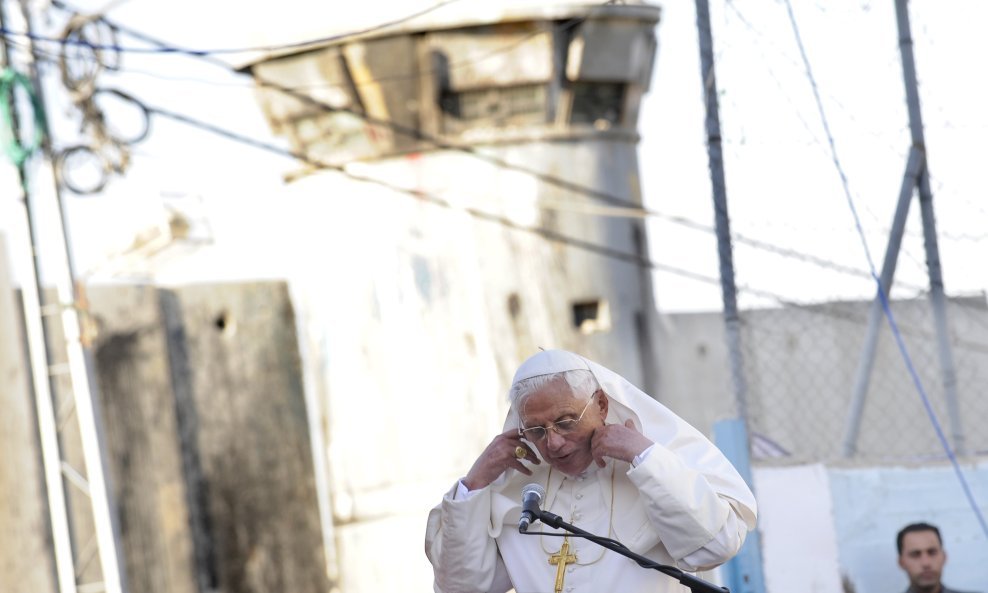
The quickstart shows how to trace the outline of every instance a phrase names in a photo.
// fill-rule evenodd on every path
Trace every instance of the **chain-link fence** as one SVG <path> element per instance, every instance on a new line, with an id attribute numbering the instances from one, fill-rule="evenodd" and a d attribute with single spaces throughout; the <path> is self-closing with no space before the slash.
<path id="1" fill-rule="evenodd" d="M 871 366 L 865 346 L 871 303 L 860 301 L 742 312 L 742 345 L 748 392 L 748 419 L 753 437 L 753 456 L 763 461 L 795 462 L 848 460 L 859 462 L 916 461 L 943 459 L 948 454 L 938 434 L 939 430 L 952 451 L 961 455 L 988 453 L 988 432 L 980 429 L 988 419 L 988 309 L 983 298 L 950 298 L 947 308 L 949 336 L 943 345 L 938 340 L 930 300 L 921 298 L 894 302 L 890 306 L 909 359 L 901 351 L 886 317 L 879 311 L 877 342 Z M 943 353 L 949 351 L 949 364 L 945 365 Z"/>

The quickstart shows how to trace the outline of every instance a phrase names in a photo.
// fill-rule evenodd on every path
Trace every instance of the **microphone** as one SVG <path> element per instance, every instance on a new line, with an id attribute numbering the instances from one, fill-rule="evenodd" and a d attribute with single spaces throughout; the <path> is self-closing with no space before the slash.
<path id="1" fill-rule="evenodd" d="M 523 533 L 526 532 L 530 524 L 539 518 L 540 512 L 540 503 L 546 494 L 545 490 L 541 485 L 532 483 L 525 486 L 522 491 L 522 513 L 519 522 L 519 532 Z"/>

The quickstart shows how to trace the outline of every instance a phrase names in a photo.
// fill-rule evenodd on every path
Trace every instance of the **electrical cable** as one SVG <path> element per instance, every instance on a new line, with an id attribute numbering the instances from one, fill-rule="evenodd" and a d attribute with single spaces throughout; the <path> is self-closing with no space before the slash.
<path id="1" fill-rule="evenodd" d="M 285 157 L 300 160 L 310 165 L 332 170 L 357 181 L 374 184 L 395 192 L 450 210 L 463 211 L 473 218 L 494 223 L 507 228 L 533 234 L 551 242 L 569 246 L 612 259 L 711 285 L 720 286 L 719 279 L 654 261 L 644 256 L 625 252 L 566 235 L 543 227 L 521 225 L 507 218 L 474 208 L 455 205 L 440 197 L 423 191 L 402 187 L 380 179 L 355 173 L 344 166 L 320 162 L 313 158 L 293 150 L 273 145 L 167 109 L 147 106 L 148 113 L 158 115 L 239 143 Z M 864 319 L 860 316 L 845 312 L 821 308 L 817 305 L 799 303 L 773 292 L 740 284 L 738 288 L 739 292 L 767 300 L 783 307 L 795 308 L 814 314 L 856 323 L 863 323 Z M 973 351 L 988 352 L 988 344 L 959 339 L 957 345 Z M 927 338 L 932 334 L 913 328 L 904 328 L 907 334 Z"/>
<path id="2" fill-rule="evenodd" d="M 813 93 L 831 151 L 833 163 L 840 177 L 846 200 L 863 246 L 866 258 L 873 278 L 877 285 L 877 295 L 901 356 L 937 436 L 953 468 L 964 493 L 984 533 L 988 538 L 988 524 L 981 512 L 955 454 L 944 433 L 943 429 L 933 408 L 904 341 L 891 308 L 888 297 L 877 272 L 865 238 L 864 232 L 846 176 L 840 161 L 826 115 L 792 8 L 790 0 L 785 0 L 788 15 Z"/>
<path id="3" fill-rule="evenodd" d="M 59 37 L 62 41 L 60 45 L 59 63 L 63 85 L 68 89 L 75 100 L 79 97 L 87 97 L 94 92 L 96 78 L 105 69 L 113 70 L 119 67 L 121 53 L 117 46 L 117 32 L 113 26 L 98 15 L 88 15 L 74 14 L 65 25 Z M 100 48 L 105 45 L 99 41 L 107 38 L 112 42 L 109 47 L 115 48 L 109 51 Z M 70 49 L 81 53 L 75 56 L 69 55 Z M 72 64 L 81 64 L 85 67 L 73 69 Z"/>
<path id="4" fill-rule="evenodd" d="M 457 150 L 485 158 L 498 166 L 516 170 L 531 175 L 543 181 L 583 195 L 623 206 L 635 204 L 605 192 L 601 192 L 564 180 L 556 178 L 485 155 L 472 148 L 455 146 L 430 138 L 419 131 L 401 127 L 393 122 L 368 117 L 359 111 L 349 110 L 351 114 L 379 125 L 383 125 L 401 133 L 412 134 L 417 137 L 429 140 L 441 147 Z M 804 261 L 820 267 L 861 277 L 868 277 L 866 271 L 838 264 L 829 260 L 805 254 L 746 237 L 738 233 L 734 233 L 733 238 L 736 242 L 772 252 L 778 255 Z M 675 223 L 706 232 L 714 232 L 710 226 L 697 223 L 682 218 L 669 216 L 655 211 L 641 209 L 642 214 L 665 219 Z M 333 107 L 321 103 L 306 95 L 301 95 L 294 90 L 262 80 L 256 80 L 259 84 L 276 88 L 310 104 L 323 111 L 335 111 Z M 108 23 L 111 27 L 148 43 L 172 50 L 179 50 L 166 43 L 141 33 L 126 28 L 114 23 Z M 220 60 L 191 51 L 190 56 L 206 60 L 229 71 L 231 66 Z M 924 288 L 916 286 L 915 289 L 921 290 Z"/>
<path id="5" fill-rule="evenodd" d="M 644 215 L 666 220 L 675 224 L 713 234 L 713 227 L 708 225 L 642 207 L 631 201 L 612 193 L 596 189 L 519 165 L 468 146 L 457 145 L 425 133 L 418 129 L 389 120 L 371 116 L 359 110 L 329 105 L 289 87 L 255 76 L 255 84 L 283 92 L 298 100 L 323 112 L 342 112 L 358 117 L 371 124 L 385 127 L 399 134 L 428 142 L 437 148 L 464 153 L 504 169 L 523 173 L 552 186 L 607 203 L 624 207 L 631 207 Z M 870 277 L 867 271 L 846 266 L 818 257 L 748 237 L 739 233 L 731 233 L 734 241 L 784 257 L 806 262 L 827 269 L 859 277 Z M 116 23 L 110 23 L 116 30 L 140 40 L 161 47 L 172 47 L 166 42 Z M 230 72 L 242 75 L 250 74 L 231 69 L 228 63 L 208 55 L 189 54 L 194 57 L 218 66 Z M 612 0 L 598 6 L 610 4 Z M 323 167 L 324 163 L 315 166 Z"/>
<path id="6" fill-rule="evenodd" d="M 645 208 L 620 196 L 518 165 L 468 146 L 457 145 L 423 132 L 416 128 L 385 119 L 371 116 L 358 109 L 331 106 L 308 95 L 298 92 L 298 87 L 288 87 L 259 77 L 255 74 L 253 78 L 256 85 L 282 92 L 323 112 L 342 112 L 358 117 L 371 124 L 385 127 L 401 135 L 428 142 L 437 148 L 465 153 L 505 169 L 523 173 L 555 187 L 607 203 L 637 210 L 643 215 L 665 220 L 684 227 L 711 233 L 715 232 L 712 226 Z M 830 260 L 748 237 L 735 231 L 731 237 L 735 242 L 791 259 L 808 263 L 837 272 L 864 278 L 870 277 L 868 271 L 839 264 Z M 246 76 L 251 73 L 231 69 L 230 64 L 197 50 L 183 50 L 151 36 L 103 19 L 111 28 L 134 38 L 175 53 L 185 53 L 191 57 L 204 60 L 233 73 Z M 592 11 L 613 3 L 615 0 L 609 0 L 595 6 L 588 15 L 567 22 L 564 27 L 573 27 L 583 22 L 592 15 Z M 903 287 L 923 290 L 922 286 L 901 284 Z M 347 39 L 360 33 L 342 35 L 339 39 Z M 66 4 L 56 1 L 55 6 L 68 9 Z M 515 41 L 509 48 L 519 43 Z"/>
<path id="7" fill-rule="evenodd" d="M 127 34 L 166 50 L 166 53 L 186 53 L 192 57 L 203 57 L 199 50 L 184 50 L 128 29 Z M 509 50 L 533 35 L 541 32 L 536 31 L 519 40 L 477 58 L 460 62 L 453 62 L 448 66 L 452 68 L 477 62 L 487 58 L 492 54 L 501 53 Z M 391 77 L 380 77 L 353 84 L 358 87 L 370 84 L 378 84 L 392 80 L 406 79 L 422 76 L 422 72 L 406 75 L 398 75 Z M 728 7 L 732 9 L 740 21 L 752 32 L 761 37 L 766 37 L 763 33 L 757 31 L 751 23 L 740 11 L 735 2 L 727 1 Z M 290 90 L 298 91 L 303 89 L 322 88 L 333 85 L 328 83 L 320 85 L 300 85 L 288 88 L 279 85 L 277 88 L 283 92 Z M 794 257 L 798 259 L 804 259 L 796 251 L 775 247 L 769 250 L 785 257 Z M 52 5 L 63 10 L 75 11 L 74 9 L 62 2 L 56 0 Z M 105 25 L 115 34 L 118 26 L 102 18 Z M 563 25 L 563 28 L 571 27 L 582 22 L 584 18 L 572 19 L 573 22 Z M 735 233 L 734 240 L 744 243 L 751 241 L 742 235 Z M 89 15 L 83 19 L 100 20 L 105 10 L 95 15 Z M 362 34 L 374 28 L 359 32 L 342 35 L 340 39 Z M 854 271 L 852 275 L 861 276 L 868 275 L 867 271 L 858 269 Z M 978 235 L 974 236 L 964 236 L 956 239 L 969 239 L 980 240 L 983 236 Z M 116 43 L 94 47 L 103 47 L 121 49 Z M 816 258 L 808 255 L 810 262 L 827 261 L 822 258 Z M 80 44 L 93 46 L 92 42 L 85 40 L 80 40 Z M 649 215 L 661 218 L 665 217 L 661 213 L 653 212 Z M 223 61 L 214 62 L 228 68 L 230 66 Z M 954 235 L 944 235 L 945 239 L 955 239 Z M 248 88 L 254 85 L 244 84 L 246 85 L 227 85 L 230 86 L 241 86 Z M 614 0 L 610 0 L 599 6 L 615 3 Z M 153 73 L 143 72 L 150 76 L 162 77 Z M 751 244 L 757 248 L 764 248 L 764 244 L 755 246 L 753 242 Z M 206 84 L 216 84 L 206 81 L 200 81 Z M 712 228 L 708 227 L 704 229 L 712 232 Z M 355 112 L 354 115 L 361 116 L 360 112 Z M 807 123 L 800 117 L 805 127 Z M 816 143 L 821 143 L 814 137 Z M 625 205 L 631 202 L 623 201 Z M 380 27 L 387 27 L 387 24 Z M 795 65 L 799 63 L 793 61 Z M 770 75 L 774 76 L 770 70 Z M 386 122 L 376 122 L 386 124 Z"/>
<path id="8" fill-rule="evenodd" d="M 749 31 L 758 38 L 767 40 L 776 53 L 788 57 L 787 52 L 774 43 L 769 36 L 758 30 L 746 16 L 738 8 L 736 0 L 726 0 L 726 4 L 745 27 Z M 973 234 L 969 233 L 953 233 L 941 230 L 937 233 L 940 239 L 957 242 L 962 241 L 969 241 L 978 242 L 988 239 L 988 233 Z M 808 123 L 797 110 L 796 115 L 811 138 L 814 144 L 820 145 L 823 150 L 828 150 L 810 129 Z M 906 282 L 900 279 L 896 283 L 896 288 L 905 288 L 918 291 L 929 291 L 926 286 Z M 925 269 L 925 261 L 921 261 L 907 249 L 903 248 L 902 253 L 909 262 Z M 767 55 L 762 52 L 764 66 L 782 91 L 781 82 L 767 63 Z M 843 110 L 848 118 L 853 122 L 858 122 L 854 115 L 845 109 L 833 95 L 827 95 L 831 100 Z M 871 273 L 857 268 L 851 268 L 854 275 L 871 277 Z M 942 190 L 944 184 L 927 171 L 928 176 Z M 960 307 L 966 309 L 973 309 L 974 305 L 963 301 L 956 304 Z M 968 202 L 972 209 L 982 214 L 987 212 L 979 206 Z M 907 229 L 904 235 L 922 238 L 922 233 L 912 232 Z M 894 146 L 888 145 L 889 151 L 901 156 L 901 151 L 897 150 Z M 788 59 L 789 62 L 799 68 L 804 68 L 796 59 Z M 868 132 L 877 139 L 882 135 L 874 130 Z M 795 110 L 795 107 L 788 94 L 785 94 L 786 99 Z M 887 234 L 890 230 L 886 227 L 882 229 Z M 903 129 L 909 128 L 904 125 Z"/>
<path id="9" fill-rule="evenodd" d="M 92 43 L 85 39 L 56 38 L 40 35 L 11 31 L 5 28 L 0 28 L 0 34 L 27 37 L 35 41 L 84 46 L 94 50 L 106 50 L 118 52 L 152 54 L 161 54 L 176 53 L 201 56 L 258 52 L 279 52 L 294 49 L 303 49 L 315 46 L 336 43 L 385 30 L 418 18 L 461 0 L 445 0 L 439 3 L 396 19 L 364 28 L 356 31 L 299 42 L 275 45 L 268 45 L 234 48 L 219 48 L 198 50 L 168 46 L 154 48 L 126 47 L 113 43 Z M 51 4 L 58 8 L 73 10 L 57 0 Z M 98 19 L 106 21 L 101 15 Z"/>
<path id="10" fill-rule="evenodd" d="M 131 157 L 131 145 L 145 140 L 150 130 L 150 114 L 145 106 L 133 96 L 117 89 L 92 87 L 88 96 L 78 96 L 74 98 L 75 105 L 82 114 L 82 129 L 91 133 L 92 137 L 90 143 L 73 145 L 59 151 L 52 162 L 59 183 L 76 194 L 86 196 L 100 193 L 109 181 L 111 174 L 123 174 L 129 168 Z M 101 102 L 110 99 L 127 106 L 138 115 L 139 121 L 135 130 L 122 131 L 108 125 Z"/>
<path id="11" fill-rule="evenodd" d="M 716 278 L 650 261 L 646 258 L 575 239 L 547 229 L 521 226 L 507 219 L 479 210 L 467 208 L 466 212 L 474 218 L 490 220 L 508 227 L 538 235 L 548 240 L 569 245 L 623 261 L 636 263 L 655 270 L 713 285 L 720 283 Z M 138 102 L 146 114 L 154 113 L 225 137 L 240 142 L 300 160 L 316 167 L 333 169 L 356 180 L 378 184 L 393 190 L 410 194 L 421 199 L 428 197 L 431 202 L 447 208 L 456 208 L 443 199 L 395 186 L 377 179 L 357 175 L 341 167 L 319 162 L 303 154 L 269 145 L 164 109 L 148 109 Z M 745 286 L 739 286 L 740 291 L 788 307 L 801 308 L 813 313 L 842 318 L 847 317 L 839 313 L 820 309 L 811 305 L 801 305 L 774 293 Z M 793 255 L 825 267 L 832 267 L 838 270 L 858 274 L 852 267 L 844 270 L 839 266 L 825 260 L 813 261 L 813 257 L 793 252 Z M 704 226 L 687 220 L 670 217 L 672 221 L 694 226 L 706 230 Z"/>
<path id="12" fill-rule="evenodd" d="M 261 149 L 282 156 L 297 159 L 319 168 L 333 170 L 355 180 L 373 184 L 447 209 L 463 211 L 473 218 L 489 221 L 511 229 L 537 235 L 549 241 L 574 247 L 612 259 L 714 285 L 719 285 L 719 279 L 653 261 L 646 256 L 630 253 L 566 235 L 547 228 L 520 224 L 508 218 L 472 207 L 458 206 L 439 196 L 419 190 L 402 187 L 381 179 L 356 173 L 341 165 L 321 162 L 297 151 L 270 144 L 170 110 L 146 105 L 149 114 L 158 115 L 200 129 L 239 143 Z M 738 290 L 787 306 L 801 306 L 773 293 L 741 285 Z"/>
<path id="13" fill-rule="evenodd" d="M 502 46 L 483 54 L 466 59 L 450 62 L 445 65 L 445 70 L 451 71 L 481 62 L 498 55 L 511 51 L 535 36 L 546 33 L 543 29 L 536 29 Z M 427 69 L 409 73 L 380 76 L 359 81 L 350 81 L 355 88 L 373 85 L 382 85 L 420 78 L 426 75 L 438 74 L 437 70 Z M 289 88 L 297 91 L 329 88 L 333 88 L 340 85 L 327 82 L 326 83 L 306 84 L 295 85 Z M 558 26 L 558 32 L 564 32 L 582 23 L 588 17 L 574 17 Z M 130 36 L 163 48 L 170 48 L 169 44 L 163 44 L 149 38 L 145 38 L 140 34 L 130 31 Z M 194 52 L 188 53 L 175 49 L 165 53 L 177 53 L 191 57 L 202 57 Z M 590 13 L 603 6 L 615 4 L 617 0 L 608 0 L 592 8 Z M 70 11 L 75 10 L 60 2 L 53 2 L 54 7 Z M 207 81 L 199 81 L 205 84 L 218 84 Z M 242 86 L 254 87 L 253 83 Z M 228 68 L 230 64 L 223 62 Z M 155 76 L 152 72 L 147 75 Z M 131 69 L 127 72 L 135 72 Z"/>
<path id="14" fill-rule="evenodd" d="M 621 197 L 523 167 L 483 153 L 473 148 L 451 144 L 417 130 L 384 119 L 372 118 L 358 111 L 336 108 L 299 93 L 292 89 L 255 77 L 255 83 L 284 92 L 322 111 L 337 112 L 347 112 L 373 124 L 385 126 L 395 131 L 428 141 L 440 148 L 466 153 L 501 167 L 530 175 L 539 180 L 578 194 L 621 206 L 630 206 L 642 215 L 651 216 L 706 232 L 713 232 L 712 227 L 682 218 L 642 208 Z M 732 238 L 740 243 L 843 273 L 867 277 L 868 272 L 750 238 L 735 233 Z M 140 40 L 167 49 L 173 53 L 183 53 L 219 66 L 229 72 L 247 76 L 249 73 L 234 70 L 226 62 L 200 52 L 181 50 L 151 36 L 115 23 L 107 22 L 116 30 Z M 744 291 L 786 306 L 802 306 L 771 292 L 744 287 Z M 327 168 L 350 174 L 343 168 L 316 161 L 295 151 L 280 152 L 318 168 Z M 664 271 L 708 283 L 717 283 L 717 279 L 670 267 Z M 158 114 L 178 119 L 184 116 L 157 109 Z M 609 0 L 598 7 L 610 4 L 615 0 Z M 654 269 L 663 269 L 658 263 Z M 66 6 L 56 0 L 56 5 Z M 587 16 L 577 20 L 581 23 Z M 250 143 L 256 142 L 245 138 Z"/>

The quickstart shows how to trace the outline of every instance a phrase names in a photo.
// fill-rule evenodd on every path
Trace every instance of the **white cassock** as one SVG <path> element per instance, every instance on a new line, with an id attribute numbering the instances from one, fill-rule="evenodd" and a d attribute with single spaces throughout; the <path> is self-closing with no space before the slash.
<path id="1" fill-rule="evenodd" d="M 443 593 L 504 592 L 513 588 L 519 593 L 553 593 L 561 576 L 563 593 L 614 591 L 625 593 L 670 593 L 688 590 L 675 579 L 580 538 L 543 535 L 562 532 L 537 523 L 528 530 L 541 535 L 524 535 L 517 532 L 522 487 L 535 482 L 547 489 L 542 508 L 589 532 L 618 540 L 632 551 L 659 562 L 689 571 L 714 568 L 737 553 L 756 520 L 756 504 L 749 488 L 721 451 L 693 427 L 611 370 L 569 352 L 555 350 L 537 353 L 520 367 L 512 383 L 538 375 L 589 368 L 609 398 L 608 425 L 633 420 L 637 429 L 656 443 L 635 466 L 610 458 L 603 469 L 593 463 L 582 475 L 571 478 L 545 464 L 531 465 L 532 477 L 510 470 L 486 487 L 469 493 L 459 482 L 428 515 L 425 550 L 435 572 L 435 591 Z M 559 573 L 559 552 L 565 540 L 570 556 L 563 558 L 563 572 Z M 510 411 L 504 429 L 518 426 L 518 415 Z"/>

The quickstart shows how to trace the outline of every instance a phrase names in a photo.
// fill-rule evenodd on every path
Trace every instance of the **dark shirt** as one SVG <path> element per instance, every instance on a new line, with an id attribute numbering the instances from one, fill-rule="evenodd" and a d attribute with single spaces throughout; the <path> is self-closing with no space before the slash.
<path id="1" fill-rule="evenodd" d="M 941 585 L 940 593 L 978 593 L 976 592 L 969 592 L 961 591 L 949 588 L 945 585 Z M 920 591 L 910 586 L 905 593 L 921 593 Z"/>

